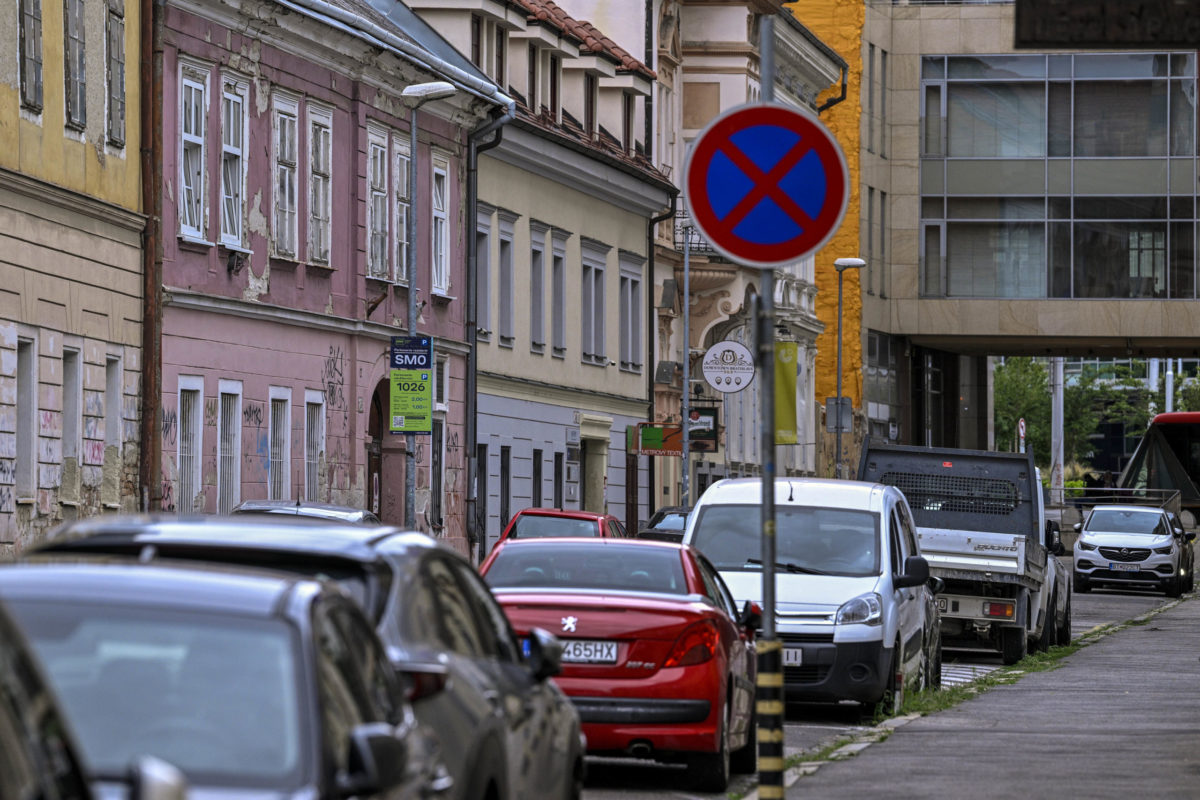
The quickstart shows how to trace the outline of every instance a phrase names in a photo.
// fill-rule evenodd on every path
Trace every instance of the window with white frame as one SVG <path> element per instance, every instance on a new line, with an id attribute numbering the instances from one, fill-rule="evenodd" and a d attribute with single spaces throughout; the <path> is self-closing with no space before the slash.
<path id="1" fill-rule="evenodd" d="M 106 65 L 107 90 L 106 97 L 107 125 L 107 138 L 109 143 L 119 147 L 124 146 L 126 125 L 125 76 L 125 47 L 124 0 L 108 0 L 106 23 L 107 52 Z"/>
<path id="2" fill-rule="evenodd" d="M 408 229 L 411 206 L 409 195 L 409 173 L 411 162 L 408 145 L 398 136 L 392 138 L 393 158 L 392 179 L 395 199 L 393 224 L 396 243 L 394 260 L 397 280 L 403 282 L 408 280 L 410 260 L 414 255 L 408 239 Z"/>
<path id="3" fill-rule="evenodd" d="M 566 250 L 568 234 L 556 230 L 552 237 L 551 284 L 551 340 L 552 356 L 561 358 L 565 356 L 566 348 Z"/>
<path id="4" fill-rule="evenodd" d="M 490 340 L 491 332 L 491 243 L 492 217 L 496 209 L 480 201 L 477 205 L 476 236 L 476 322 L 478 339 L 485 341 Z"/>
<path id="5" fill-rule="evenodd" d="M 620 353 L 620 369 L 625 371 L 642 372 L 642 286 L 641 273 L 644 260 L 634 254 L 622 253 L 620 260 L 619 311 L 620 323 L 619 349 Z"/>
<path id="6" fill-rule="evenodd" d="M 502 210 L 498 212 L 499 228 L 497 276 L 498 290 L 498 332 L 500 345 L 504 347 L 512 347 L 515 339 L 514 325 L 515 307 L 515 284 L 513 247 L 514 225 L 519 216 L 510 212 Z"/>
<path id="7" fill-rule="evenodd" d="M 605 265 L 608 247 L 597 242 L 587 241 L 582 244 L 581 297 L 581 354 L 583 362 L 606 366 L 607 361 L 605 339 Z"/>
<path id="8" fill-rule="evenodd" d="M 180 187 L 179 219 L 181 234 L 203 238 L 207 213 L 206 166 L 206 128 L 208 104 L 207 96 L 209 75 L 209 69 L 202 65 L 181 60 L 180 64 Z"/>
<path id="9" fill-rule="evenodd" d="M 307 109 L 309 137 L 309 190 L 307 258 L 311 262 L 327 265 L 330 261 L 332 230 L 332 110 L 309 103 Z"/>
<path id="10" fill-rule="evenodd" d="M 64 15 L 65 47 L 64 60 L 66 113 L 65 120 L 68 127 L 81 131 L 86 125 L 86 120 L 85 27 L 84 0 L 64 0 Z"/>
<path id="11" fill-rule="evenodd" d="M 448 219 L 450 198 L 449 161 L 446 156 L 434 153 L 432 159 L 433 167 L 431 185 L 431 284 L 433 292 L 448 294 L 450 290 L 449 247 L 449 224 Z"/>
<path id="12" fill-rule="evenodd" d="M 531 351 L 539 354 L 545 351 L 545 248 L 548 226 L 534 222 L 530 222 L 530 303 L 529 308 L 530 342 Z"/>
<path id="13" fill-rule="evenodd" d="M 220 380 L 219 385 L 219 404 L 217 424 L 218 451 L 217 470 L 217 512 L 223 514 L 229 513 L 240 501 L 241 431 L 242 407 L 242 385 L 240 381 Z"/>
<path id="14" fill-rule="evenodd" d="M 387 135 L 383 130 L 370 126 L 368 133 L 368 277 L 384 280 L 389 279 L 388 250 L 389 233 L 387 183 Z"/>
<path id="15" fill-rule="evenodd" d="M 621 142 L 623 150 L 628 153 L 633 151 L 635 142 L 634 133 L 635 109 L 634 96 L 627 92 L 622 94 L 621 103 L 622 114 L 621 121 L 622 138 Z"/>
<path id="16" fill-rule="evenodd" d="M 23 107 L 35 112 L 41 112 L 43 103 L 42 48 L 42 17 L 41 0 L 19 0 L 19 42 L 20 54 L 19 58 L 21 103 Z"/>
<path id="17" fill-rule="evenodd" d="M 201 468 L 203 379 L 198 376 L 180 376 L 178 386 L 177 430 L 177 462 L 178 486 L 176 500 L 176 511 L 181 514 L 187 514 L 196 510 L 197 499 L 201 494 Z"/>
<path id="18" fill-rule="evenodd" d="M 528 107 L 536 116 L 538 112 L 539 80 L 539 63 L 541 52 L 537 44 L 530 42 L 528 46 L 528 67 L 526 81 L 526 98 Z"/>
<path id="19" fill-rule="evenodd" d="M 443 527 L 444 507 L 444 493 L 445 431 L 446 422 L 449 372 L 449 358 L 440 357 L 435 360 L 433 396 L 432 434 L 430 444 L 430 503 L 429 518 L 431 523 L 438 528 Z"/>
<path id="20" fill-rule="evenodd" d="M 305 499 L 311 501 L 321 501 L 320 465 L 326 448 L 325 401 L 325 393 L 317 390 L 305 390 Z"/>
<path id="21" fill-rule="evenodd" d="M 270 387 L 269 400 L 270 405 L 269 424 L 268 487 L 268 499 L 287 499 L 290 494 L 290 390 L 285 387 Z"/>
<path id="22" fill-rule="evenodd" d="M 294 97 L 277 92 L 273 97 L 274 147 L 274 255 L 294 259 L 297 255 L 298 200 L 297 195 L 298 161 L 298 100 Z"/>
<path id="23" fill-rule="evenodd" d="M 583 120 L 584 132 L 589 139 L 593 138 L 596 132 L 598 87 L 598 77 L 591 73 L 586 73 L 584 77 Z"/>
<path id="24" fill-rule="evenodd" d="M 37 342 L 34 338 L 19 337 L 17 351 L 17 417 L 15 421 L 17 445 L 14 484 L 14 489 L 17 499 L 32 502 L 36 492 L 38 467 L 38 399 Z"/>
<path id="25" fill-rule="evenodd" d="M 247 122 L 245 112 L 248 94 L 248 82 L 241 78 L 228 75 L 222 77 L 221 120 L 222 152 L 221 175 L 221 242 L 239 247 L 243 245 L 243 204 L 245 191 L 246 169 L 245 147 Z"/>

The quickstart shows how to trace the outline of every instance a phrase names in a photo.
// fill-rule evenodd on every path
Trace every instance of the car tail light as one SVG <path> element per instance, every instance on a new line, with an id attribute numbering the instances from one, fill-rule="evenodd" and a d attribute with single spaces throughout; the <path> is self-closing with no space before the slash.
<path id="1" fill-rule="evenodd" d="M 690 625 L 675 642 L 669 654 L 663 663 L 663 667 L 673 667 L 697 665 L 706 662 L 715 656 L 719 639 L 718 631 L 713 623 L 707 620 Z"/>
<path id="2" fill-rule="evenodd" d="M 1014 614 L 1014 604 L 1006 602 L 984 602 L 982 610 L 985 616 L 993 617 L 1012 618 Z"/>

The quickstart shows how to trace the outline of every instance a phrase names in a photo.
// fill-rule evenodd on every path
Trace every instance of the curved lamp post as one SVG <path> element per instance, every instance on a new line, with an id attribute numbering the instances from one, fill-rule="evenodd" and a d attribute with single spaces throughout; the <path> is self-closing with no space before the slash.
<path id="1" fill-rule="evenodd" d="M 451 96 L 458 91 L 454 85 L 444 80 L 410 85 L 404 88 L 401 93 L 410 106 L 409 155 L 407 186 L 409 205 L 405 228 L 408 250 L 406 276 L 408 284 L 407 299 L 408 310 L 407 317 L 409 335 L 417 334 L 417 276 L 416 265 L 417 245 L 416 230 L 417 204 L 416 200 L 417 188 L 416 172 L 418 136 L 417 119 L 417 109 L 427 101 Z M 406 436 L 405 467 L 405 529 L 415 530 L 415 435 L 409 432 Z"/>
<path id="2" fill-rule="evenodd" d="M 835 477 L 842 478 L 842 464 L 841 435 L 843 427 L 842 402 L 842 346 L 843 274 L 845 270 L 862 268 L 866 263 L 863 259 L 854 257 L 836 259 L 834 263 L 838 276 L 838 308 L 836 396 L 835 451 Z"/>

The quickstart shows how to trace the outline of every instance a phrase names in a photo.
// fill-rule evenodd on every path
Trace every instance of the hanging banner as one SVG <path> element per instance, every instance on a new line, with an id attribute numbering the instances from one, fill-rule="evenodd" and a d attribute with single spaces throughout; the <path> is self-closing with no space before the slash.
<path id="1" fill-rule="evenodd" d="M 774 375 L 775 411 L 775 441 L 777 445 L 798 444 L 797 403 L 797 395 L 798 371 L 797 366 L 798 342 L 776 341 L 774 349 L 775 353 Z"/>

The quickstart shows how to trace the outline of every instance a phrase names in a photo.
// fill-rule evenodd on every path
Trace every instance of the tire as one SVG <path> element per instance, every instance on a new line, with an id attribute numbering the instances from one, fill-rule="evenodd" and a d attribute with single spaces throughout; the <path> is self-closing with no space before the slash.
<path id="1" fill-rule="evenodd" d="M 757 751 L 757 712 L 754 699 L 751 699 L 751 714 L 749 722 L 749 728 L 745 745 L 741 748 L 731 753 L 730 760 L 730 770 L 736 774 L 752 774 L 758 772 Z"/>
<path id="2" fill-rule="evenodd" d="M 1012 665 L 1023 659 L 1028 654 L 1028 644 L 1025 629 L 1018 627 L 1008 627 L 1000 629 L 1000 640 L 1003 665 Z"/>
<path id="3" fill-rule="evenodd" d="M 1059 621 L 1059 624 L 1057 637 L 1060 644 L 1066 645 L 1070 644 L 1072 638 L 1071 601 L 1071 595 L 1068 591 L 1066 598 L 1066 602 L 1063 613 Z"/>
<path id="4" fill-rule="evenodd" d="M 873 715 L 877 720 L 893 716 L 896 711 L 895 707 L 900 688 L 896 677 L 899 666 L 900 645 L 898 641 L 893 648 L 893 654 L 889 667 L 889 672 L 885 682 L 882 695 L 876 703 L 873 709 Z"/>
<path id="5" fill-rule="evenodd" d="M 1056 611 L 1057 597 L 1052 595 L 1043 625 L 1042 631 L 1039 637 L 1031 642 L 1030 652 L 1045 652 L 1057 644 L 1057 616 Z"/>
<path id="6" fill-rule="evenodd" d="M 1165 592 L 1168 597 L 1173 598 L 1180 598 L 1183 592 L 1183 578 L 1179 576 L 1175 576 L 1165 581 Z"/>
<path id="7" fill-rule="evenodd" d="M 728 740 L 728 723 L 730 711 L 727 703 L 720 717 L 721 722 L 718 731 L 718 751 L 714 753 L 693 753 L 687 758 L 689 776 L 693 789 L 700 792 L 719 793 L 726 791 L 729 782 L 731 770 L 731 758 Z"/>
<path id="8" fill-rule="evenodd" d="M 1194 584 L 1195 580 L 1194 569 L 1189 569 L 1187 576 L 1185 580 L 1184 591 L 1186 593 L 1190 593 L 1194 591 Z"/>
<path id="9" fill-rule="evenodd" d="M 941 689 L 942 655 L 942 647 L 940 631 L 935 631 L 933 644 L 930 648 L 931 652 L 925 661 L 924 690 Z"/>
<path id="10" fill-rule="evenodd" d="M 1083 594 L 1089 593 L 1091 589 L 1091 585 L 1088 578 L 1079 573 L 1075 573 L 1074 578 L 1074 591 Z"/>

